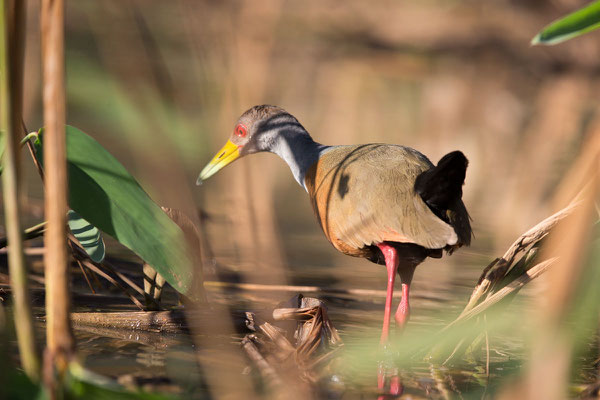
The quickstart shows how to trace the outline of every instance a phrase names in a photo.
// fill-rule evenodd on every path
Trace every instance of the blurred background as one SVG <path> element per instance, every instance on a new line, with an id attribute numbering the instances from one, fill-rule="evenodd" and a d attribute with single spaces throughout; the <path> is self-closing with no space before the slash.
<path id="1" fill-rule="evenodd" d="M 366 261 L 338 254 L 322 235 L 304 191 L 294 180 L 286 165 L 273 154 L 259 154 L 236 162 L 198 188 L 194 184 L 198 173 L 227 139 L 239 115 L 254 104 L 277 104 L 296 116 L 318 143 L 329 144 L 381 142 L 402 144 L 418 149 L 436 163 L 445 153 L 461 149 L 470 161 L 463 198 L 473 219 L 474 245 L 441 260 L 427 260 L 415 274 L 415 320 L 419 323 L 419 310 L 453 304 L 461 308 L 483 267 L 507 248 L 523 232 L 556 210 L 554 193 L 589 139 L 600 134 L 600 33 L 593 33 L 554 47 L 530 47 L 530 39 L 547 23 L 588 2 L 579 0 L 501 0 L 495 1 L 427 0 L 366 2 L 361 0 L 321 1 L 96 1 L 68 1 L 66 13 L 67 122 L 92 135 L 124 164 L 157 203 L 182 210 L 202 222 L 206 278 L 262 283 L 315 285 L 340 288 L 385 289 L 385 270 Z M 26 53 L 25 122 L 30 132 L 42 126 L 38 3 L 29 1 Z M 37 223 L 43 216 L 42 188 L 32 164 L 27 159 L 29 219 Z M 334 324 L 348 323 L 347 302 L 338 299 L 333 305 Z M 383 298 L 366 307 L 377 326 L 381 319 Z M 268 295 L 262 295 L 248 301 L 264 302 Z"/>
<path id="2" fill-rule="evenodd" d="M 182 209 L 192 215 L 198 207 L 206 213 L 205 227 L 214 258 L 245 273 L 247 279 L 301 279 L 303 267 L 347 266 L 352 273 L 330 275 L 335 281 L 364 271 L 366 277 L 384 275 L 368 263 L 338 254 L 322 236 L 305 193 L 294 181 L 286 165 L 273 154 L 259 154 L 237 162 L 199 188 L 194 186 L 196 175 L 228 137 L 239 114 L 256 104 L 276 104 L 293 113 L 319 143 L 330 144 L 382 142 L 410 145 L 427 155 L 434 163 L 447 152 L 460 148 L 470 160 L 463 196 L 472 217 L 475 235 L 474 245 L 441 262 L 453 264 L 480 264 L 507 247 L 518 235 L 552 211 L 548 201 L 586 140 L 600 130 L 600 46 L 596 32 L 555 47 L 530 47 L 529 41 L 546 23 L 587 2 L 574 0 L 536 1 L 348 1 L 101 1 L 67 1 L 66 28 L 68 123 L 89 133 L 117 157 L 159 204 Z M 25 122 L 30 132 L 42 126 L 40 84 L 39 9 L 32 1 L 28 11 L 25 90 Z M 32 213 L 41 213 L 41 186 L 33 168 L 29 168 Z"/>
<path id="3" fill-rule="evenodd" d="M 261 154 L 238 161 L 199 188 L 194 186 L 196 175 L 228 137 L 239 114 L 256 104 L 276 104 L 294 114 L 319 143 L 332 144 L 383 142 L 410 145 L 427 155 L 434 163 L 447 152 L 460 148 L 470 160 L 463 196 L 472 217 L 475 236 L 474 245 L 450 258 L 426 262 L 416 274 L 417 285 L 447 286 L 465 264 L 483 266 L 492 256 L 502 252 L 518 235 L 552 211 L 548 201 L 586 140 L 600 130 L 600 44 L 596 33 L 553 47 L 530 47 L 529 40 L 548 22 L 581 5 L 586 1 L 383 1 L 379 2 L 347 1 L 101 1 L 66 2 L 67 122 L 92 135 L 124 164 L 156 202 L 195 215 L 198 207 L 205 213 L 206 257 L 220 262 L 247 281 L 333 284 L 346 280 L 345 286 L 359 282 L 384 288 L 385 274 L 370 263 L 338 254 L 320 232 L 304 190 L 295 183 L 286 165 L 273 154 Z M 31 1 L 28 12 L 25 88 L 25 122 L 30 132 L 42 126 L 40 77 L 39 8 Z M 38 221 L 42 213 L 41 184 L 29 162 L 31 215 Z M 424 283 L 418 280 L 429 267 L 436 269 Z M 214 262 L 206 264 L 208 274 L 216 272 Z"/>

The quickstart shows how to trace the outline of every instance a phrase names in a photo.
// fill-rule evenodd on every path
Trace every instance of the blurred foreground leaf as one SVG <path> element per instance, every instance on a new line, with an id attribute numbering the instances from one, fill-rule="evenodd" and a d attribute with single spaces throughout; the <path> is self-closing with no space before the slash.
<path id="1" fill-rule="evenodd" d="M 63 385 L 61 398 L 72 399 L 101 400 L 175 400 L 179 398 L 177 396 L 157 393 L 151 393 L 144 391 L 127 389 L 110 379 L 87 370 L 80 365 L 75 363 L 70 363 Z M 32 383 L 22 372 L 9 368 L 7 372 L 7 376 L 11 383 L 4 388 L 5 390 L 0 390 L 0 395 L 7 395 L 5 398 L 15 400 L 45 400 L 51 398 L 48 393 L 41 385 Z"/>
<path id="2" fill-rule="evenodd" d="M 66 398 L 100 400 L 108 399 L 113 400 L 173 400 L 179 398 L 175 396 L 157 393 L 151 393 L 139 390 L 127 390 L 116 382 L 104 376 L 95 373 L 86 369 L 78 363 L 72 363 L 69 365 L 68 376 L 65 382 L 65 389 L 68 394 Z"/>
<path id="3" fill-rule="evenodd" d="M 104 259 L 105 255 L 105 246 L 100 231 L 96 227 L 92 225 L 73 210 L 69 210 L 67 214 L 69 227 L 74 236 L 75 236 L 92 260 L 97 263 L 101 263 Z"/>
<path id="4" fill-rule="evenodd" d="M 179 292 L 186 294 L 192 282 L 192 264 L 187 253 L 183 232 L 150 198 L 137 182 L 115 158 L 90 136 L 72 126 L 66 126 L 66 133 L 69 192 L 69 206 L 89 222 L 114 238 L 133 251 L 146 262 L 151 265 Z M 35 146 L 38 159 L 43 163 L 43 130 L 41 130 Z"/>
<path id="5" fill-rule="evenodd" d="M 600 28 L 600 1 L 596 1 L 560 19 L 555 21 L 547 26 L 534 37 L 531 42 L 532 45 L 540 44 L 551 45 L 557 44 L 570 39 L 581 35 L 587 32 Z"/>
<path id="6" fill-rule="evenodd" d="M 18 400 L 43 400 L 48 398 L 45 393 L 41 385 L 33 383 L 24 373 L 10 367 L 2 373 L 6 375 L 4 377 L 4 382 L 6 383 L 10 382 L 10 384 L 5 384 L 3 388 L 0 389 L 0 398 L 4 398 Z"/>

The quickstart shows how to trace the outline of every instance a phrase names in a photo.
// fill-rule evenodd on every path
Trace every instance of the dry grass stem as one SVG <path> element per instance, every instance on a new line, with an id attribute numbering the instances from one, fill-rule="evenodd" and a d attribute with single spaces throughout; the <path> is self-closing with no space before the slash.
<path id="1" fill-rule="evenodd" d="M 483 297 L 493 291 L 495 286 L 504 278 L 516 259 L 517 255 L 537 244 L 548 235 L 548 234 L 557 223 L 573 212 L 579 203 L 576 199 L 571 204 L 537 224 L 522 235 L 513 243 L 502 257 L 493 261 L 483 272 L 476 286 L 471 295 L 468 303 L 460 315 L 465 314 L 479 303 Z"/>
<path id="2" fill-rule="evenodd" d="M 118 271 L 119 270 L 110 263 L 104 260 L 100 265 L 115 275 L 124 282 L 131 288 L 135 291 L 143 296 L 144 292 L 142 288 L 122 273 Z M 88 260 L 93 263 L 92 259 Z"/>
<path id="3" fill-rule="evenodd" d="M 84 267 L 80 261 L 78 260 L 76 260 L 76 262 L 79 267 L 90 290 L 93 294 L 96 294 L 96 292 L 89 279 Z"/>
<path id="4" fill-rule="evenodd" d="M 82 264 L 89 269 L 107 280 L 114 285 L 123 291 L 132 301 L 140 310 L 145 310 L 143 305 L 128 288 L 124 286 L 112 277 L 103 271 L 98 267 L 89 259 L 78 259 Z"/>
<path id="5" fill-rule="evenodd" d="M 120 289 L 127 295 L 129 296 L 136 305 L 141 304 L 129 290 L 117 281 L 102 270 L 103 267 L 111 273 L 115 275 L 132 289 L 143 296 L 144 292 L 139 286 L 125 275 L 117 270 L 112 264 L 105 260 L 100 264 L 93 261 L 81 245 L 73 235 L 69 232 L 68 237 L 68 244 L 76 261 L 83 264 L 86 267 L 90 269 L 92 273 L 101 271 L 99 274 Z"/>
<path id="6" fill-rule="evenodd" d="M 458 318 L 444 328 L 443 331 L 449 329 L 457 324 L 467 321 L 487 310 L 492 306 L 497 303 L 510 294 L 521 288 L 526 284 L 540 276 L 552 265 L 556 262 L 556 258 L 551 258 L 551 259 L 543 261 L 526 271 L 523 274 L 476 306 L 467 311 L 462 313 Z"/>

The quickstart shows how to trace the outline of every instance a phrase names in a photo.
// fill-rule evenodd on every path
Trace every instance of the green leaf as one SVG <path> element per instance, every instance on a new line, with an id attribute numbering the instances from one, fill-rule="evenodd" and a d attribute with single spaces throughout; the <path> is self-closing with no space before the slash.
<path id="1" fill-rule="evenodd" d="M 150 198 L 137 182 L 117 160 L 94 139 L 76 128 L 67 125 L 66 134 L 69 192 L 69 206 L 89 222 L 133 251 L 146 262 L 151 265 L 175 288 L 186 295 L 192 283 L 192 264 L 187 253 L 183 232 Z M 36 153 L 43 165 L 43 129 L 35 143 Z"/>
<path id="2" fill-rule="evenodd" d="M 0 389 L 0 397 L 17 400 L 45 400 L 49 399 L 43 387 L 38 383 L 34 383 L 26 376 L 24 372 L 14 368 L 9 365 L 3 372 L 2 382 L 6 384 Z"/>
<path id="3" fill-rule="evenodd" d="M 100 263 L 104 260 L 105 254 L 105 246 L 99 229 L 92 225 L 73 210 L 69 210 L 67 214 L 69 228 L 73 234 L 93 261 Z"/>
<path id="4" fill-rule="evenodd" d="M 177 400 L 181 398 L 171 394 L 152 393 L 144 391 L 140 389 L 131 388 L 127 389 L 119 384 L 115 381 L 85 368 L 80 364 L 72 361 L 69 365 L 68 372 L 64 383 L 66 395 L 65 398 L 75 399 L 98 400 Z"/>
<path id="5" fill-rule="evenodd" d="M 600 0 L 592 3 L 560 19 L 555 21 L 547 26 L 534 37 L 531 42 L 532 45 L 540 44 L 551 45 L 557 44 L 596 29 L 600 28 Z"/>

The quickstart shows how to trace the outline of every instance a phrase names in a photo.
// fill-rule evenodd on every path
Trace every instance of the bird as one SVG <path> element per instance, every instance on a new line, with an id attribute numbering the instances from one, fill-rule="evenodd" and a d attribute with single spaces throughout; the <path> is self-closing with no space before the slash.
<path id="1" fill-rule="evenodd" d="M 336 250 L 350 256 L 361 257 L 386 266 L 388 279 L 382 331 L 380 341 L 382 345 L 388 344 L 395 278 L 398 273 L 401 282 L 402 298 L 395 314 L 397 331 L 402 331 L 410 316 L 409 293 L 415 268 L 427 258 L 441 258 L 444 252 L 451 254 L 460 247 L 470 245 L 472 234 L 469 214 L 462 200 L 462 192 L 468 161 L 461 151 L 453 151 L 442 157 L 436 165 L 420 152 L 407 146 L 378 143 L 350 145 L 324 145 L 315 141 L 295 117 L 279 106 L 257 105 L 247 110 L 239 117 L 227 142 L 202 170 L 197 181 L 198 185 L 237 159 L 258 152 L 273 152 L 286 162 L 299 185 L 307 192 L 318 222 L 326 237 Z M 398 395 L 403 388 L 393 373 L 389 380 L 389 394 Z M 383 391 L 386 381 L 386 373 L 380 369 L 378 376 L 378 388 Z"/>

